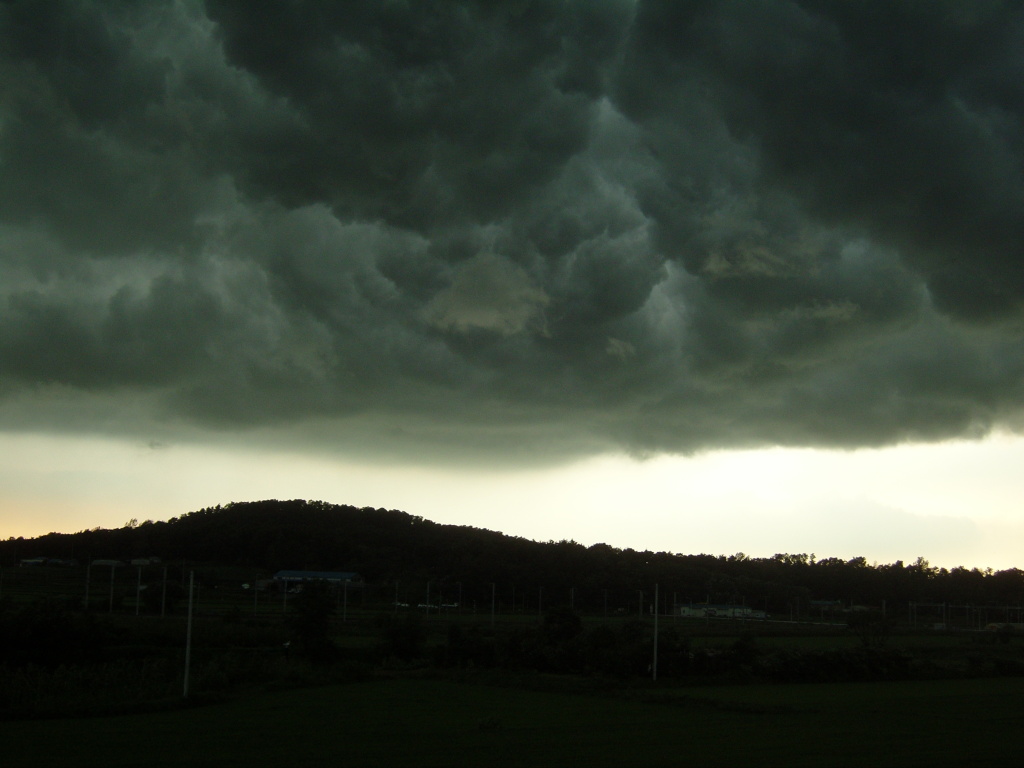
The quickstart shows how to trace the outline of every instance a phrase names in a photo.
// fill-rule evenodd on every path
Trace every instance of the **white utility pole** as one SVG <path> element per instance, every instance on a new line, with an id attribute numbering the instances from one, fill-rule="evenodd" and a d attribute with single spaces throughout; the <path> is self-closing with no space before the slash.
<path id="1" fill-rule="evenodd" d="M 188 698 L 189 692 L 190 659 L 191 653 L 191 644 L 193 609 L 193 597 L 194 571 L 191 570 L 189 580 L 189 596 L 186 637 L 185 662 L 183 693 L 183 698 Z"/>
<path id="2" fill-rule="evenodd" d="M 653 651 L 652 674 L 652 680 L 656 682 L 657 678 L 658 652 L 658 593 L 659 585 L 656 583 L 654 598 L 654 634 Z"/>

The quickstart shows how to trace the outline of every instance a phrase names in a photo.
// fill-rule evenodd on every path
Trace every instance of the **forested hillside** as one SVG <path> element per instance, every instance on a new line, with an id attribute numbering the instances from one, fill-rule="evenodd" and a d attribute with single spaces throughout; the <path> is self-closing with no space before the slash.
<path id="1" fill-rule="evenodd" d="M 778 554 L 768 558 L 640 551 L 599 544 L 587 547 L 572 541 L 541 543 L 473 527 L 442 525 L 400 511 L 333 505 L 321 501 L 267 500 L 206 508 L 163 522 L 131 522 L 119 529 L 95 529 L 72 533 L 52 533 L 33 539 L 10 539 L 0 542 L 0 565 L 8 568 L 26 559 L 40 557 L 87 561 L 100 558 L 160 557 L 164 562 L 246 567 L 270 573 L 279 569 L 342 570 L 359 572 L 368 584 L 380 585 L 399 580 L 435 580 L 448 583 L 516 585 L 521 594 L 545 589 L 553 601 L 571 593 L 648 591 L 656 584 L 680 601 L 743 602 L 778 613 L 813 600 L 839 600 L 845 605 L 889 606 L 894 610 L 913 602 L 1013 606 L 1024 603 L 1024 572 L 1018 569 L 934 568 L 922 557 L 911 563 L 871 564 L 861 557 L 848 560 L 804 554 Z"/>

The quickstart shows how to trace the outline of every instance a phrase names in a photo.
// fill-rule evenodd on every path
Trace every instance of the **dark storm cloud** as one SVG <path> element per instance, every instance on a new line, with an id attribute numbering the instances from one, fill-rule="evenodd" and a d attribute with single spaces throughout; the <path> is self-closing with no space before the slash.
<path id="1" fill-rule="evenodd" d="M 1023 21 L 1020 3 L 890 2 L 862 3 L 823 0 L 800 3 L 644 3 L 633 28 L 634 46 L 618 88 L 625 111 L 643 123 L 668 120 L 691 107 L 685 84 L 699 83 L 714 112 L 756 157 L 758 188 L 782 189 L 795 196 L 811 216 L 828 223 L 862 228 L 871 236 L 899 248 L 901 257 L 923 277 L 939 308 L 962 317 L 989 317 L 1019 310 L 1024 284 L 1024 186 L 1021 182 L 1024 97 Z"/>
<path id="2" fill-rule="evenodd" d="M 0 3 L 0 413 L 7 424 L 107 428 L 116 421 L 185 422 L 218 429 L 277 424 L 343 449 L 566 453 L 619 446 L 638 453 L 753 444 L 864 445 L 985 433 L 994 426 L 1021 423 L 1024 262 L 1024 12 L 1020 3 L 676 2 L 401 3 L 95 2 Z"/>

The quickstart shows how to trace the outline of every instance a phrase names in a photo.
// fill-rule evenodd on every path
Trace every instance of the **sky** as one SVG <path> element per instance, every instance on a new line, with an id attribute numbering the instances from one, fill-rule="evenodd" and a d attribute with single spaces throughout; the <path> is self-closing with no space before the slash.
<path id="1" fill-rule="evenodd" d="M 1023 565 L 1024 521 L 1024 191 L 1024 6 L 1021 2 L 669 1 L 486 2 L 301 1 L 255 6 L 239 0 L 14 0 L 0 7 L 0 537 L 114 526 L 252 498 L 303 498 L 390 509 L 516 535 L 664 551 L 767 556 L 780 552 L 1000 568 Z"/>

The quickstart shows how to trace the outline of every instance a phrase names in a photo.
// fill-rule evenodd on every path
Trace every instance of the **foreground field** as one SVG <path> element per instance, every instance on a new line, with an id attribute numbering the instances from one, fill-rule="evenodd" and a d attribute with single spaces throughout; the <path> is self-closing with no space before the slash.
<path id="1" fill-rule="evenodd" d="M 1 722 L 0 731 L 4 766 L 229 766 L 461 766 L 836 765 L 1019 765 L 1024 717 L 1024 678 L 842 684 L 648 689 L 603 696 L 473 684 L 448 680 L 393 678 L 344 685 L 264 694 L 214 705 L 158 713 L 96 718 Z"/>

